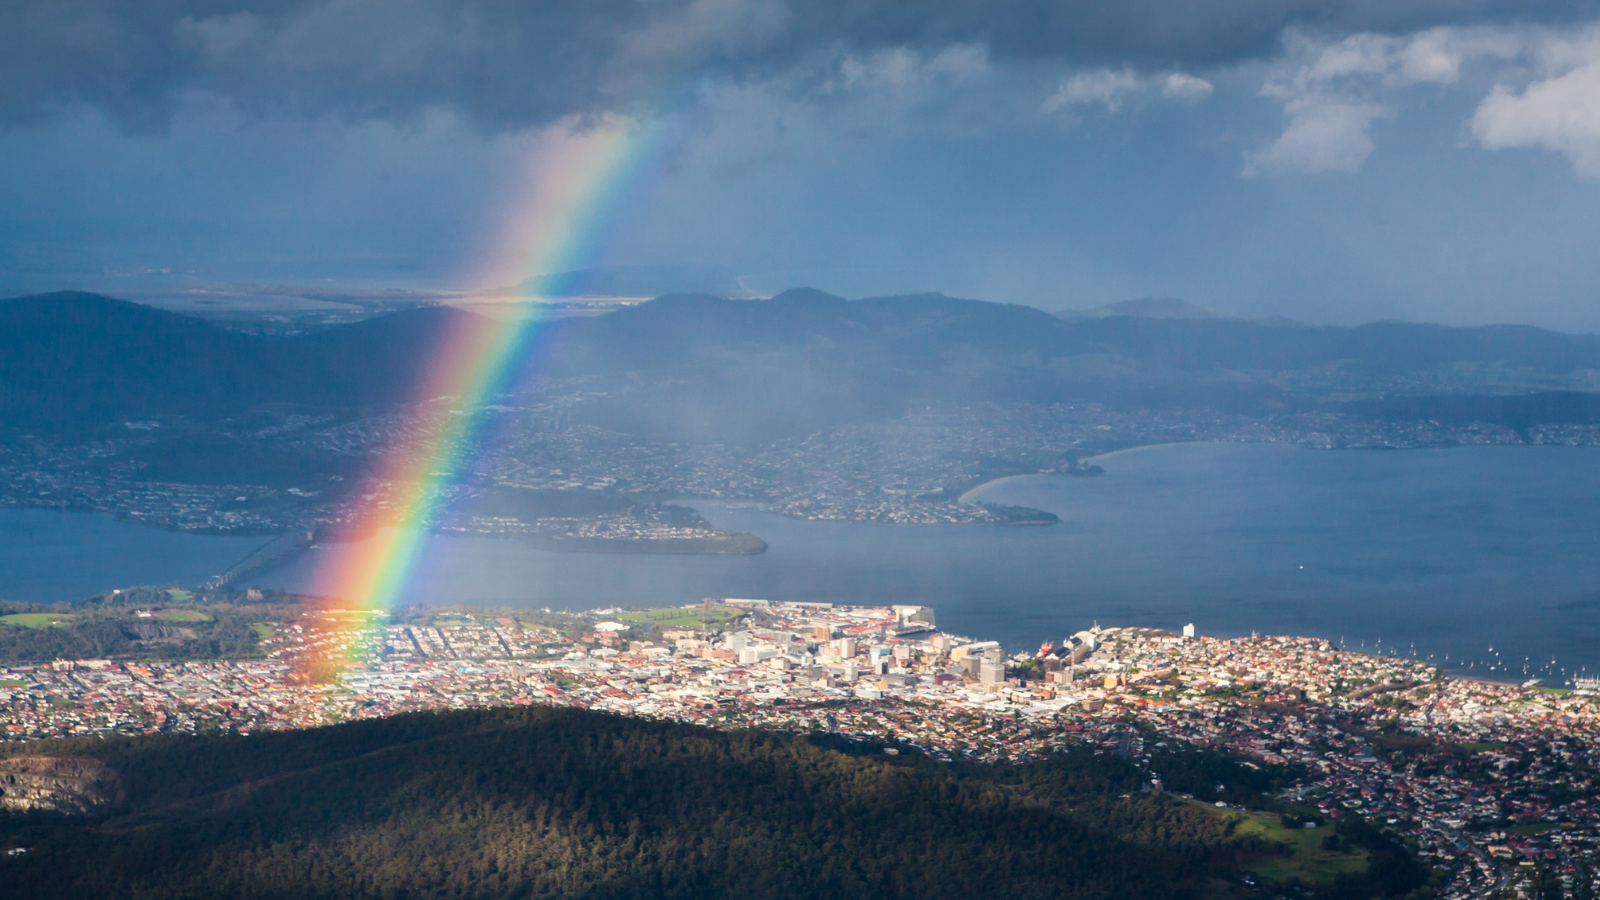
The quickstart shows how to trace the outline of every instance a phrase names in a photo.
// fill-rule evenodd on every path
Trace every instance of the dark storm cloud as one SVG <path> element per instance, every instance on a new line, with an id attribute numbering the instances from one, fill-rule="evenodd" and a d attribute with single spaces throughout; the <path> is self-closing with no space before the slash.
<path id="1" fill-rule="evenodd" d="M 402 121 L 430 108 L 449 108 L 489 128 L 516 128 L 579 113 L 674 100 L 666 89 L 691 87 L 697 76 L 764 77 L 830 54 L 896 47 L 930 50 L 954 44 L 982 44 L 993 58 L 1145 66 L 1206 66 L 1271 54 L 1286 26 L 1327 32 L 1386 31 L 1497 21 L 1567 21 L 1595 11 L 1593 0 L 1465 0 L 957 0 L 576 0 L 431 2 L 416 0 L 9 0 L 0 6 L 0 125 L 40 121 L 80 104 L 100 109 L 128 131 L 160 130 L 185 93 L 217 94 L 251 114 L 321 115 Z"/>

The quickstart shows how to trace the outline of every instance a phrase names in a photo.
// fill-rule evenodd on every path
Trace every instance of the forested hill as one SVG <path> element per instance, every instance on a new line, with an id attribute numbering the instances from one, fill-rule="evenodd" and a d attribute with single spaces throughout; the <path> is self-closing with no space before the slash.
<path id="1" fill-rule="evenodd" d="M 201 421 L 231 416 L 255 406 L 280 404 L 316 410 L 412 399 L 419 361 L 430 357 L 439 339 L 463 313 L 446 307 L 411 310 L 299 338 L 256 337 L 232 332 L 203 320 L 94 294 L 66 292 L 0 301 L 0 423 L 19 429 L 72 430 L 143 417 L 182 416 Z"/>
<path id="2" fill-rule="evenodd" d="M 698 294 L 674 294 L 605 315 L 545 322 L 527 374 L 594 378 L 604 399 L 584 406 L 591 423 L 625 432 L 707 440 L 758 440 L 899 414 L 914 404 L 931 401 L 1094 401 L 1120 408 L 1200 407 L 1250 414 L 1402 395 L 1513 395 L 1542 390 L 1588 391 L 1600 372 L 1600 336 L 1563 334 L 1524 326 L 1463 328 L 1388 322 L 1345 328 L 1219 317 L 1122 315 L 1063 318 L 1029 307 L 925 295 L 848 300 L 800 288 L 767 300 L 729 300 Z M 179 416 L 202 422 L 237 416 L 252 408 L 339 410 L 416 399 L 426 365 L 447 335 L 470 314 L 444 307 L 418 309 L 293 337 L 244 336 L 200 320 L 91 294 L 62 293 L 0 301 L 0 422 L 15 429 L 87 429 L 143 417 Z M 1338 407 L 1363 414 L 1421 416 L 1433 407 Z M 1536 409 L 1538 416 L 1578 414 L 1584 405 L 1569 398 Z"/>
<path id="3" fill-rule="evenodd" d="M 952 350 L 988 352 L 1017 364 L 1030 353 L 1037 362 L 1105 354 L 1147 364 L 1199 369 L 1290 371 L 1343 362 L 1376 371 L 1416 371 L 1447 363 L 1490 363 L 1560 372 L 1600 367 L 1600 336 L 1566 334 L 1524 325 L 1461 327 L 1401 322 L 1378 322 L 1352 327 L 1303 325 L 1285 320 L 1117 315 L 1067 319 L 1027 306 L 950 298 L 935 293 L 849 301 L 810 289 L 794 289 L 767 301 L 726 300 L 705 295 L 672 295 L 577 324 L 573 332 L 586 342 L 585 353 L 611 348 L 635 361 L 662 364 L 688 359 L 714 348 L 805 348 L 818 353 L 885 353 L 898 367 L 949 356 Z"/>
<path id="4" fill-rule="evenodd" d="M 27 853 L 0 857 L 0 881 L 11 898 L 319 897 L 806 898 L 824 897 L 935 898 L 1185 898 L 1246 896 L 1237 866 L 1276 851 L 1256 839 L 1235 837 L 1216 809 L 1140 791 L 1140 774 L 1114 756 L 1078 750 L 1048 762 L 990 766 L 935 763 L 906 749 L 897 757 L 834 737 L 731 732 L 566 709 L 499 709 L 410 715 L 303 731 L 238 736 L 169 736 L 0 746 L 0 770 L 53 771 L 39 757 L 71 758 L 53 770 L 69 772 L 92 812 L 71 819 L 55 814 L 0 815 L 0 848 L 27 847 Z M 1373 833 L 1367 851 L 1381 865 L 1317 886 L 1319 899 L 1398 896 L 1418 887 L 1428 874 L 1404 850 Z M 1202 783 L 1259 774 L 1229 763 L 1190 779 Z"/>

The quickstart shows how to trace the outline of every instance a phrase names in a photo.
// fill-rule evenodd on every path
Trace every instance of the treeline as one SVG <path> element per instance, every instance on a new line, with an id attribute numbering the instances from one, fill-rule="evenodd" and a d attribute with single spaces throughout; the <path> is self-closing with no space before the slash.
<path id="1" fill-rule="evenodd" d="M 184 602 L 162 588 L 137 588 L 75 604 L 31 604 L 0 601 L 0 616 L 31 613 L 55 615 L 57 624 L 0 620 L 0 665 L 46 664 L 56 659 L 136 659 L 172 661 L 260 656 L 259 637 L 253 623 L 288 619 L 298 615 L 298 607 L 289 602 L 249 602 L 240 592 L 210 603 Z M 139 611 L 181 609 L 196 612 L 200 617 L 140 617 Z"/>
<path id="2" fill-rule="evenodd" d="M 1231 863 L 1240 850 L 1217 817 L 1194 805 L 1138 790 L 1141 775 L 1117 757 L 1083 750 L 1024 765 L 940 764 L 908 752 L 894 757 L 838 737 L 732 732 L 563 709 L 482 709 L 411 715 L 307 731 L 240 736 L 172 736 L 0 746 L 0 755 L 90 755 L 118 771 L 127 802 L 88 821 L 38 815 L 0 818 L 0 846 L 28 846 L 28 854 L 0 859 L 9 897 L 315 897 L 810 898 L 814 897 L 965 898 L 976 892 L 1011 898 L 1231 897 L 1248 895 Z"/>
<path id="3" fill-rule="evenodd" d="M 133 658 L 170 661 L 223 658 L 241 658 L 258 655 L 258 636 L 248 623 L 238 616 L 223 615 L 210 622 L 176 623 L 152 619 L 136 619 L 130 615 L 91 614 L 65 625 L 41 627 L 25 627 L 0 623 L 0 665 L 41 664 L 57 659 Z"/>
<path id="4" fill-rule="evenodd" d="M 1364 900 L 1371 897 L 1403 896 L 1430 883 L 1430 870 L 1400 842 L 1357 817 L 1345 816 L 1336 823 L 1336 833 L 1328 838 L 1329 844 L 1346 849 L 1365 848 L 1369 855 L 1368 869 L 1365 873 L 1340 875 L 1330 884 L 1316 886 L 1316 895 L 1327 900 Z"/>
<path id="5" fill-rule="evenodd" d="M 1600 423 L 1600 394 L 1571 391 L 1546 391 L 1508 396 L 1480 396 L 1476 395 L 1392 397 L 1346 404 L 1347 412 L 1368 418 L 1396 421 L 1434 421 L 1444 425 L 1460 426 L 1481 423 L 1503 426 L 1520 432 L 1535 427 L 1549 425 L 1591 425 Z"/>

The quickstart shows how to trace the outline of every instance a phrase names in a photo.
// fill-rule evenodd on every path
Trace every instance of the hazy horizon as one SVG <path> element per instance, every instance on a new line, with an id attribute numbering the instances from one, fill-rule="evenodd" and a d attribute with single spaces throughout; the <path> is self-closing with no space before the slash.
<path id="1" fill-rule="evenodd" d="M 387 296 L 394 301 L 447 305 L 482 314 L 504 306 L 536 306 L 544 304 L 571 304 L 610 312 L 617 302 L 638 303 L 677 293 L 705 294 L 723 299 L 764 302 L 790 290 L 822 290 L 806 283 L 768 292 L 739 294 L 704 290 L 668 291 L 652 294 L 596 294 L 573 297 L 500 297 L 495 291 L 465 292 L 411 284 L 400 285 L 328 280 L 320 284 L 249 284 L 165 281 L 160 287 L 147 284 L 133 290 L 118 290 L 118 285 L 66 279 L 62 287 L 32 287 L 22 291 L 0 292 L 0 301 L 68 291 L 90 293 L 204 318 L 214 316 L 253 318 L 287 314 L 298 315 L 347 306 L 342 297 L 367 299 Z M 1125 315 L 1153 318 L 1188 318 L 1154 313 L 1123 311 L 1127 307 L 1151 301 L 1176 301 L 1221 318 L 1275 322 L 1287 325 L 1349 327 L 1386 323 L 1402 323 L 1467 328 L 1494 326 L 1528 326 L 1570 335 L 1600 335 L 1600 322 L 1591 327 L 1565 327 L 1524 319 L 1492 319 L 1479 322 L 1455 322 L 1421 318 L 1387 317 L 1341 321 L 1297 318 L 1279 314 L 1240 313 L 1224 306 L 1203 306 L 1179 297 L 1129 297 L 1090 306 L 1054 306 L 1017 300 L 1004 301 L 932 290 L 842 297 L 848 301 L 878 299 L 884 297 L 928 295 L 983 302 L 1010 303 L 1031 306 L 1062 317 L 1074 313 Z"/>
<path id="2" fill-rule="evenodd" d="M 930 292 L 1058 309 L 1169 295 L 1227 312 L 1339 325 L 1392 318 L 1465 325 L 1515 321 L 1570 331 L 1600 331 L 1600 10 L 1591 3 L 1290 3 L 1246 10 L 1220 3 L 1118 7 L 942 4 L 905 9 L 733 0 L 520 8 L 491 3 L 373 5 L 359 0 L 292 0 L 260 6 L 193 0 L 157 11 L 90 2 L 77 20 L 50 4 L 19 2 L 0 12 L 0 209 L 0 295 L 73 287 L 114 292 L 195 282 L 464 291 L 592 265 L 726 266 L 749 278 L 757 294 L 803 284 L 851 297 Z M 546 266 L 532 247 L 554 234 L 572 246 Z M 563 188 L 588 178 L 590 195 L 561 210 Z M 604 175 L 583 174 L 599 158 L 616 161 Z"/>

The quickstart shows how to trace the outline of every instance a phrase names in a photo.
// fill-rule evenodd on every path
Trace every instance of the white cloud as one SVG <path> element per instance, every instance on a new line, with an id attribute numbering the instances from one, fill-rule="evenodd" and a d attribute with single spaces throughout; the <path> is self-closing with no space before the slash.
<path id="1" fill-rule="evenodd" d="M 1564 154 L 1581 176 L 1600 178 L 1600 28 L 1576 40 L 1552 40 L 1540 48 L 1546 76 L 1527 85 L 1520 93 L 1505 84 L 1497 84 L 1476 110 L 1470 124 L 1473 136 L 1487 149 L 1542 148 Z"/>
<path id="2" fill-rule="evenodd" d="M 1213 86 L 1209 81 L 1181 72 L 1175 72 L 1168 75 L 1162 88 L 1162 95 L 1169 99 L 1188 102 L 1196 102 L 1205 98 L 1213 92 Z"/>
<path id="3" fill-rule="evenodd" d="M 1110 113 L 1116 113 L 1126 101 L 1140 95 L 1158 92 L 1167 99 L 1195 103 L 1212 92 L 1211 82 L 1182 72 L 1174 72 L 1166 75 L 1142 76 L 1130 70 L 1101 69 L 1081 73 L 1062 79 L 1055 92 L 1044 101 L 1041 110 L 1047 114 L 1062 111 L 1074 106 L 1100 104 Z"/>
<path id="4" fill-rule="evenodd" d="M 1376 104 L 1346 101 L 1322 95 L 1313 95 L 1290 100 L 1284 108 L 1289 121 L 1280 137 L 1265 149 L 1247 157 L 1244 175 L 1251 176 L 1298 172 L 1310 174 L 1351 173 L 1358 171 L 1376 147 L 1369 133 L 1372 121 L 1388 114 L 1388 110 Z"/>
<path id="5" fill-rule="evenodd" d="M 1118 110 L 1125 99 L 1140 90 L 1143 81 L 1129 70 L 1117 71 L 1103 69 L 1063 78 L 1056 91 L 1043 103 L 1044 112 L 1054 112 L 1076 105 L 1099 103 L 1105 106 L 1108 111 L 1114 112 Z"/>
<path id="6" fill-rule="evenodd" d="M 1508 59 L 1517 56 L 1524 42 L 1520 35 L 1504 30 L 1437 28 L 1407 36 L 1355 34 L 1333 43 L 1319 43 L 1297 33 L 1286 34 L 1286 65 L 1264 83 L 1261 94 L 1284 102 L 1285 129 L 1271 145 L 1246 156 L 1244 176 L 1297 173 L 1318 174 L 1358 172 L 1376 148 L 1370 132 L 1373 122 L 1392 114 L 1389 95 L 1399 89 L 1419 84 L 1451 85 L 1458 82 L 1463 64 L 1480 59 Z"/>
<path id="7" fill-rule="evenodd" d="M 1452 84 L 1458 81 L 1464 54 L 1452 33 L 1442 28 L 1419 35 L 1398 52 L 1398 72 L 1406 81 Z"/>

